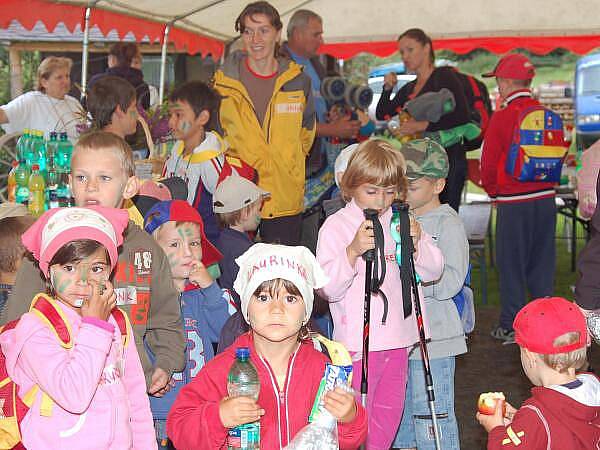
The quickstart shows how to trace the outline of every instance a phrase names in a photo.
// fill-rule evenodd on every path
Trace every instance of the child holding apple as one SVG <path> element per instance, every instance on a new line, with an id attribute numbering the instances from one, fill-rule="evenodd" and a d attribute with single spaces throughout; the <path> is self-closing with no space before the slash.
<path id="1" fill-rule="evenodd" d="M 532 397 L 526 400 L 519 410 L 500 399 L 496 400 L 495 409 L 491 411 L 481 402 L 476 418 L 488 433 L 488 450 L 533 449 L 565 449 L 590 450 L 600 448 L 600 381 L 594 374 L 575 374 L 586 361 L 587 339 L 586 320 L 577 305 L 562 298 L 553 297 L 535 300 L 524 307 L 517 315 L 514 322 L 515 340 L 520 347 L 522 367 L 526 375 L 535 386 L 532 390 Z"/>

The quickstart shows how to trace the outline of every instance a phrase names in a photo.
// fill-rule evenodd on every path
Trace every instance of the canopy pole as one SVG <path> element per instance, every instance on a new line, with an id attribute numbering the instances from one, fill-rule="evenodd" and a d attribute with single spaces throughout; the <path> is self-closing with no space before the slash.
<path id="1" fill-rule="evenodd" d="M 160 83 L 159 88 L 159 105 L 162 105 L 164 97 L 164 92 L 166 73 L 166 60 L 167 54 L 168 38 L 172 24 L 173 23 L 167 23 L 165 27 L 161 53 Z"/>
<path id="2" fill-rule="evenodd" d="M 82 63 L 81 86 L 81 97 L 82 99 L 86 96 L 87 79 L 89 46 L 89 27 L 91 11 L 92 7 L 95 5 L 96 1 L 92 1 L 88 6 L 85 11 L 84 30 L 83 45 L 82 54 Z"/>

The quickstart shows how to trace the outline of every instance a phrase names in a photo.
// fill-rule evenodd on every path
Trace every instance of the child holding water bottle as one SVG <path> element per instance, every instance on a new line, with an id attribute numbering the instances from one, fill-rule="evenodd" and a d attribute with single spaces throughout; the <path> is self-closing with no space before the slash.
<path id="1" fill-rule="evenodd" d="M 313 289 L 320 288 L 327 282 L 327 278 L 309 250 L 305 248 L 266 244 L 256 244 L 236 260 L 240 269 L 233 286 L 240 296 L 242 314 L 252 329 L 237 339 L 233 345 L 206 364 L 196 377 L 182 389 L 171 409 L 167 421 L 167 432 L 178 450 L 223 448 L 227 446 L 228 430 L 240 425 L 260 421 L 260 449 L 283 449 L 306 424 L 328 359 L 315 349 L 308 337 L 306 326 L 312 311 L 314 295 Z M 340 449 L 356 449 L 365 438 L 367 433 L 366 412 L 348 391 L 337 388 L 324 396 L 324 407 L 337 419 Z M 258 401 L 248 396 L 230 397 L 228 393 L 228 374 L 236 358 L 236 348 L 248 347 L 250 359 L 256 369 L 260 383 Z"/>

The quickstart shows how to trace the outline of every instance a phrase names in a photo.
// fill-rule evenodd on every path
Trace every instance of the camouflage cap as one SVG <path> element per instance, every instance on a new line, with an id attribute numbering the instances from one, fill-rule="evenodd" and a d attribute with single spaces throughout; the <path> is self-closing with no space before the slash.
<path id="1" fill-rule="evenodd" d="M 440 144 L 430 139 L 426 138 L 413 140 L 406 143 L 401 147 L 401 152 L 405 159 L 407 168 L 406 175 L 408 179 L 417 179 L 422 177 L 441 178 L 447 178 L 449 167 L 448 157 L 445 149 Z"/>

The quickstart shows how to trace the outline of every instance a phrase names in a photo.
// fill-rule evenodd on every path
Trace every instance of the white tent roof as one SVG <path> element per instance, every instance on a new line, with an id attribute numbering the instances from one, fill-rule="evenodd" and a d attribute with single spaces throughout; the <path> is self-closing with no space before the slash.
<path id="1" fill-rule="evenodd" d="M 553 44 L 560 44 L 560 38 L 585 35 L 600 39 L 600 21 L 597 16 L 600 0 L 364 0 L 270 0 L 282 16 L 284 28 L 294 10 L 301 8 L 311 9 L 323 17 L 325 34 L 325 50 L 335 50 L 336 46 L 352 43 L 356 51 L 372 51 L 379 54 L 390 49 L 376 51 L 370 43 L 393 42 L 400 32 L 408 28 L 417 27 L 424 29 L 434 40 L 451 39 L 511 38 L 513 47 L 522 45 L 517 38 L 532 36 L 550 36 L 554 38 Z M 174 21 L 175 28 L 226 43 L 238 37 L 234 27 L 235 19 L 249 1 L 243 0 L 100 0 L 92 1 L 70 0 L 44 0 L 45 2 L 72 8 L 92 5 L 94 9 L 144 19 L 155 24 Z M 20 0 L 23 4 L 37 2 L 41 0 Z M 44 14 L 41 10 L 37 19 L 44 20 Z M 14 11 L 15 17 L 24 14 Z M 7 4 L 15 0 L 1 0 Z M 105 20 L 104 27 L 111 26 Z"/>
<path id="2" fill-rule="evenodd" d="M 500 0 L 300 0 L 270 0 L 282 16 L 285 24 L 294 10 L 301 8 L 310 9 L 323 16 L 327 43 L 389 40 L 394 38 L 405 29 L 413 27 L 423 28 L 433 38 L 516 35 L 596 34 L 600 29 L 600 21 L 597 14 L 600 4 L 599 0 Z M 180 27 L 225 40 L 237 37 L 233 27 L 235 19 L 248 2 L 243 0 L 208 1 L 188 0 L 100 0 L 94 7 L 117 11 L 157 21 L 166 22 L 182 16 L 188 16 L 177 23 Z M 60 3 L 87 4 L 79 0 L 60 0 Z"/>

